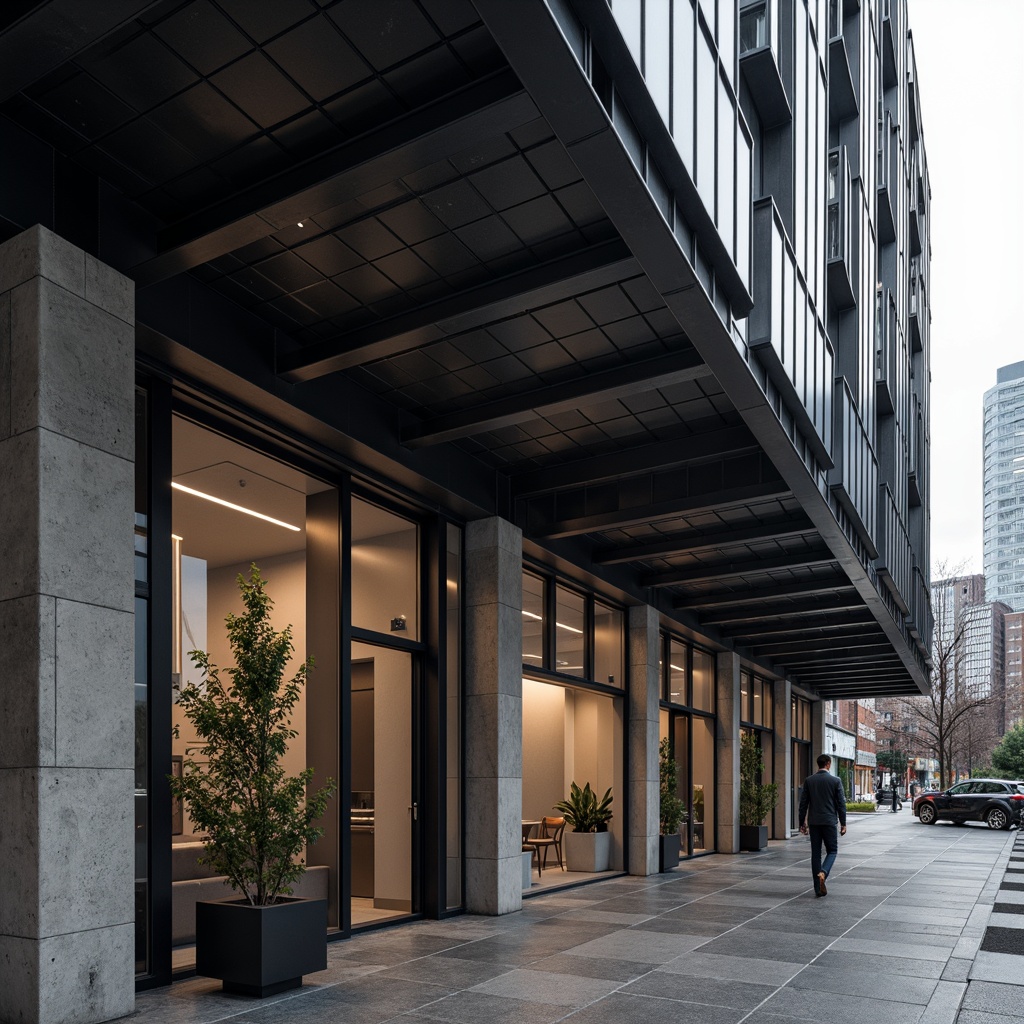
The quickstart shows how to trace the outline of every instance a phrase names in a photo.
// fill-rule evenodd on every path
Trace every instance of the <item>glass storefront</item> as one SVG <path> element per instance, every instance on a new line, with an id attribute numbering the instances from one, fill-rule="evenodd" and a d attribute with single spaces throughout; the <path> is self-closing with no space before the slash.
<path id="1" fill-rule="evenodd" d="M 611 836 L 610 871 L 622 871 L 625 863 L 624 700 L 621 691 L 624 679 L 623 611 L 538 572 L 523 571 L 522 810 L 524 837 L 538 832 L 545 818 L 561 818 L 555 805 L 568 797 L 572 781 L 584 788 L 588 782 L 599 798 L 611 787 L 613 816 L 607 829 Z M 533 886 L 560 884 L 568 880 L 549 851 L 544 872 L 533 869 Z"/>
<path id="2" fill-rule="evenodd" d="M 327 899 L 329 930 L 338 935 L 385 920 L 429 911 L 436 915 L 462 906 L 462 529 L 435 516 L 423 522 L 378 498 L 352 495 L 345 477 L 318 476 L 258 449 L 186 415 L 171 415 L 169 388 L 162 423 L 151 424 L 149 392 L 141 387 L 137 396 L 136 605 L 136 970 L 158 982 L 194 965 L 195 903 L 232 894 L 202 863 L 203 837 L 192 825 L 187 807 L 170 801 L 165 781 L 202 747 L 176 703 L 175 685 L 203 684 L 188 652 L 203 649 L 222 670 L 233 667 L 224 618 L 242 610 L 237 578 L 257 565 L 272 599 L 274 628 L 291 627 L 294 651 L 286 679 L 311 655 L 314 662 L 295 712 L 284 768 L 291 776 L 313 765 L 315 787 L 330 777 L 340 785 L 321 822 L 325 836 L 303 853 L 307 866 L 294 894 Z M 164 436 L 163 474 L 149 466 L 154 431 Z M 154 551 L 154 532 L 167 534 L 162 555 Z M 428 635 L 428 600 L 437 602 L 430 620 L 441 632 Z M 438 868 L 427 885 L 423 867 L 429 863 Z"/>

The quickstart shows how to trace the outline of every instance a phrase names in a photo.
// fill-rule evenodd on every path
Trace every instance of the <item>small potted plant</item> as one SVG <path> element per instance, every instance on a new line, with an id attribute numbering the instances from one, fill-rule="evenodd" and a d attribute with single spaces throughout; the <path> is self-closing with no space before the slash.
<path id="1" fill-rule="evenodd" d="M 312 660 L 307 660 L 287 682 L 283 676 L 293 651 L 291 626 L 277 633 L 270 622 L 272 603 L 256 565 L 252 565 L 249 578 L 237 577 L 245 612 L 226 616 L 227 634 L 236 667 L 220 670 L 203 650 L 189 652 L 203 679 L 180 688 L 179 706 L 202 744 L 185 755 L 181 777 L 170 777 L 171 794 L 185 802 L 197 831 L 204 836 L 205 852 L 200 861 L 225 878 L 239 898 L 196 903 L 196 970 L 199 975 L 223 979 L 223 990 L 263 996 L 301 985 L 303 974 L 326 969 L 326 900 L 290 899 L 291 885 L 306 871 L 302 853 L 323 834 L 316 824 L 336 786 L 331 780 L 317 792 L 306 792 L 314 773 L 311 767 L 290 778 L 281 764 L 289 744 L 298 734 L 289 724 Z"/>
<path id="2" fill-rule="evenodd" d="M 559 802 L 556 806 L 565 818 L 566 825 L 572 830 L 562 834 L 567 870 L 573 871 L 597 872 L 607 870 L 610 862 L 610 836 L 606 827 L 613 816 L 611 811 L 612 793 L 610 786 L 602 798 L 598 800 L 588 781 L 582 790 L 573 780 L 568 800 Z"/>
<path id="3" fill-rule="evenodd" d="M 740 792 L 739 796 L 740 846 L 741 850 L 758 851 L 767 847 L 767 827 L 764 822 L 776 806 L 778 795 L 778 783 L 761 783 L 764 766 L 762 751 L 754 734 L 748 733 L 742 737 L 740 752 Z"/>
<path id="4" fill-rule="evenodd" d="M 689 819 L 682 799 L 677 795 L 678 781 L 678 764 L 672 756 L 668 737 L 661 740 L 659 749 L 660 804 L 659 871 L 664 872 L 678 866 L 681 844 L 680 825 Z"/>

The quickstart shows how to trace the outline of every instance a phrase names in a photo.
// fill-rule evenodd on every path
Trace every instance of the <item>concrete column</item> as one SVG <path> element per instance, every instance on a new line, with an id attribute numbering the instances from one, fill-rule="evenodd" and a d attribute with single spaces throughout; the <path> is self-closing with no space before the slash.
<path id="1" fill-rule="evenodd" d="M 497 517 L 468 523 L 466 534 L 466 656 L 465 660 L 466 764 L 466 908 L 473 913 L 505 914 L 522 908 L 522 531 Z"/>
<path id="2" fill-rule="evenodd" d="M 792 743 L 791 700 L 792 691 L 791 684 L 787 679 L 773 682 L 774 700 L 773 716 L 774 726 L 774 779 L 779 786 L 779 797 L 772 817 L 773 839 L 788 839 L 793 826 L 791 801 L 793 769 L 791 751 Z"/>
<path id="3" fill-rule="evenodd" d="M 630 803 L 628 845 L 630 874 L 644 876 L 659 872 L 658 836 L 660 831 L 659 720 L 659 621 L 657 611 L 648 605 L 629 607 L 628 627 L 630 668 L 629 677 L 629 777 L 628 784 Z"/>
<path id="4" fill-rule="evenodd" d="M 825 714 L 825 702 L 821 700 L 814 700 L 811 705 L 811 768 L 812 772 L 816 770 L 816 757 L 824 752 L 832 756 L 831 747 L 826 747 L 825 735 L 826 731 Z"/>
<path id="5" fill-rule="evenodd" d="M 716 743 L 717 751 L 717 814 L 716 847 L 719 853 L 737 853 L 739 849 L 740 729 L 740 658 L 733 653 L 725 652 L 716 655 L 717 729 Z"/>
<path id="6" fill-rule="evenodd" d="M 0 245 L 0 644 L 5 660 L 0 676 L 0 861 L 4 873 L 0 913 L 0 1020 L 44 1024 L 97 1022 L 131 1013 L 134 1007 L 134 293 L 133 283 L 48 230 L 37 226 Z"/>

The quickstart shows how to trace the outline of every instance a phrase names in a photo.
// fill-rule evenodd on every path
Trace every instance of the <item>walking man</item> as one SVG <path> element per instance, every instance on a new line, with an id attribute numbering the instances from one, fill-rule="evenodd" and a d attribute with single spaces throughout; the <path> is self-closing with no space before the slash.
<path id="1" fill-rule="evenodd" d="M 845 794 L 841 780 L 829 772 L 831 758 L 825 753 L 817 757 L 818 771 L 804 780 L 799 807 L 799 829 L 802 834 L 809 834 L 811 842 L 811 867 L 816 898 L 827 895 L 826 880 L 836 859 L 838 851 L 837 827 L 839 835 L 846 835 L 846 805 Z M 827 852 L 823 863 L 821 857 L 821 847 L 823 843 Z"/>

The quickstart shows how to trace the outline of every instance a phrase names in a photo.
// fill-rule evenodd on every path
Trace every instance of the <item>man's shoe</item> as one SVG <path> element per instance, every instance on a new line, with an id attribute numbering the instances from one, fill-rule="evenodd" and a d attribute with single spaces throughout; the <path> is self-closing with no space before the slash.
<path id="1" fill-rule="evenodd" d="M 818 896 L 827 896 L 826 878 L 825 873 L 822 871 L 817 874 L 818 882 Z"/>

